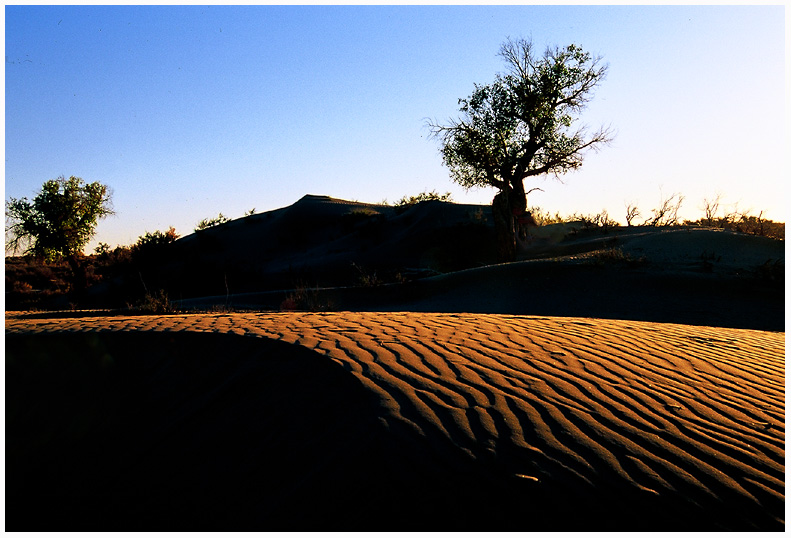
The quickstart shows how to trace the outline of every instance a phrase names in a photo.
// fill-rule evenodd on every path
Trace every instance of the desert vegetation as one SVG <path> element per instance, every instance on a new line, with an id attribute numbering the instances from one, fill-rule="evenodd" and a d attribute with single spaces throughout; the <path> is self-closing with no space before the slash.
<path id="1" fill-rule="evenodd" d="M 453 202 L 450 191 L 443 194 L 438 193 L 434 190 L 428 192 L 424 191 L 416 195 L 405 196 L 400 199 L 394 204 L 400 213 L 401 212 L 417 204 L 430 201 Z"/>
<path id="2" fill-rule="evenodd" d="M 113 247 L 101 242 L 92 255 L 75 252 L 71 263 L 63 257 L 47 257 L 28 251 L 26 255 L 6 257 L 6 303 L 8 309 L 67 308 L 98 306 L 129 309 L 152 313 L 172 312 L 176 299 L 200 293 L 226 296 L 232 293 L 256 291 L 262 280 L 252 265 L 219 265 L 213 268 L 200 268 L 205 264 L 179 247 L 181 236 L 172 227 L 164 231 L 145 232 L 131 245 Z M 468 210 L 464 219 L 443 225 L 441 218 L 437 227 L 409 239 L 413 251 L 418 252 L 421 260 L 400 265 L 383 265 L 373 261 L 362 262 L 353 257 L 338 265 L 339 278 L 321 284 L 373 288 L 497 262 L 490 212 L 481 207 L 476 211 Z M 449 196 L 430 191 L 404 197 L 395 205 L 357 204 L 338 216 L 337 225 L 326 239 L 317 238 L 318 243 L 348 240 L 373 256 L 378 244 L 412 221 L 408 209 L 416 210 L 425 202 L 448 202 Z M 701 219 L 680 221 L 676 214 L 683 196 L 674 194 L 644 214 L 651 216 L 635 222 L 641 213 L 635 203 L 627 206 L 627 224 L 631 219 L 631 227 L 674 229 L 712 228 L 784 240 L 784 224 L 743 211 L 724 211 L 720 199 L 704 200 Z M 568 223 L 576 233 L 617 235 L 621 225 L 605 210 L 595 214 L 549 212 L 539 207 L 530 207 L 529 211 L 539 226 Z M 284 309 L 312 309 L 332 307 L 320 300 L 315 290 L 321 277 L 289 269 L 282 286 L 293 290 L 280 302 Z M 638 268 L 646 263 L 645 257 L 631 255 L 608 243 L 589 258 L 596 265 L 619 265 Z M 755 277 L 782 286 L 784 265 L 781 260 L 768 260 L 763 266 L 754 268 Z M 96 292 L 90 300 L 77 293 L 73 268 L 75 259 L 82 272 L 82 286 Z M 199 243 L 203 249 L 209 241 L 217 250 L 223 242 L 217 237 L 206 235 L 214 226 L 203 227 Z M 701 251 L 700 264 L 704 271 L 714 268 L 719 256 Z M 307 228 L 288 241 L 300 245 L 311 237 Z M 297 283 L 307 280 L 317 281 L 312 287 Z M 403 215 L 404 222 L 392 220 Z M 261 216 L 261 223 L 272 219 Z M 432 211 L 442 211 L 437 205 Z"/>
<path id="3" fill-rule="evenodd" d="M 225 216 L 220 212 L 217 217 L 210 218 L 206 218 L 200 221 L 197 225 L 194 231 L 198 232 L 215 226 L 229 222 L 231 219 Z M 252 212 L 246 214 L 246 216 L 252 214 Z"/>
<path id="4" fill-rule="evenodd" d="M 27 255 L 49 262 L 66 260 L 71 269 L 72 292 L 80 294 L 89 286 L 87 270 L 82 263 L 82 250 L 92 238 L 99 220 L 113 213 L 111 200 L 112 196 L 108 187 L 98 182 L 87 184 L 81 178 L 72 176 L 67 179 L 63 176 L 45 182 L 32 201 L 24 197 L 20 199 L 11 198 L 6 204 L 6 251 L 17 252 L 21 249 Z"/>
<path id="5" fill-rule="evenodd" d="M 345 286 L 369 289 L 496 263 L 496 213 L 482 205 L 474 210 L 453 205 L 450 193 L 441 194 L 434 190 L 404 196 L 394 204 L 332 203 L 333 214 L 300 213 L 295 206 L 254 216 L 254 209 L 245 213 L 243 231 L 222 214 L 200 222 L 194 234 L 182 238 L 174 228 L 143 233 L 132 245 L 112 247 L 100 242 L 91 256 L 81 252 L 94 232 L 97 220 L 111 213 L 109 190 L 99 183 L 87 185 L 78 177 L 48 181 L 33 201 L 11 199 L 7 204 L 7 250 L 23 250 L 23 256 L 6 256 L 6 304 L 8 309 L 124 308 L 147 313 L 169 313 L 183 297 L 218 296 L 217 303 L 228 307 L 230 294 L 279 289 L 290 290 L 279 303 L 282 308 L 315 310 L 332 306 L 315 291 L 321 287 Z M 713 228 L 783 240 L 785 225 L 737 208 L 727 212 L 720 196 L 703 201 L 701 219 L 681 221 L 678 215 L 685 197 L 675 192 L 644 213 L 632 202 L 626 205 L 626 228 Z M 568 223 L 563 233 L 617 235 L 623 227 L 607 213 L 562 215 L 531 206 L 527 211 L 539 227 Z M 596 265 L 643 266 L 647 258 L 620 250 L 618 245 L 605 242 L 589 259 Z M 760 281 L 783 285 L 783 260 L 768 260 L 753 272 Z M 712 272 L 719 257 L 702 251 L 699 262 L 704 271 Z M 273 272 L 261 268 L 282 258 L 295 260 Z M 235 261 L 233 257 L 249 251 L 252 232 L 257 248 Z M 319 259 L 308 269 L 304 260 Z M 338 258 L 325 266 L 320 260 Z M 232 239 L 234 247 L 225 246 Z"/>
<path id="6" fill-rule="evenodd" d="M 720 211 L 720 204 L 704 199 L 703 207 L 704 217 L 695 220 L 679 219 L 678 212 L 685 197 L 679 193 L 675 193 L 668 197 L 661 199 L 658 206 L 651 209 L 650 217 L 639 223 L 634 221 L 641 215 L 639 207 L 633 202 L 626 204 L 625 219 L 627 227 L 637 226 L 652 227 L 692 227 L 722 229 L 752 235 L 784 240 L 785 236 L 785 223 L 764 218 L 762 210 L 756 215 L 748 211 L 739 211 L 737 207 L 730 211 Z M 606 209 L 594 214 L 573 213 L 568 215 L 563 215 L 558 212 L 553 214 L 536 205 L 527 209 L 541 226 L 553 224 L 578 222 L 584 228 L 600 228 L 604 230 L 621 226 L 620 222 L 612 218 Z"/>
<path id="7" fill-rule="evenodd" d="M 494 83 L 478 86 L 471 96 L 459 100 L 461 117 L 446 124 L 429 123 L 432 135 L 440 141 L 443 163 L 447 166 L 454 181 L 466 188 L 485 186 L 497 188 L 498 192 L 492 203 L 498 256 L 502 262 L 516 259 L 516 241 L 524 232 L 517 217 L 523 215 L 527 206 L 527 194 L 523 181 L 531 177 L 550 175 L 557 177 L 581 167 L 586 151 L 598 149 L 612 140 L 610 131 L 603 127 L 589 134 L 584 127 L 572 128 L 592 96 L 593 92 L 606 76 L 607 65 L 577 45 L 550 48 L 541 56 L 536 55 L 531 41 L 523 39 L 513 40 L 509 39 L 501 47 L 499 54 L 506 64 L 506 72 L 496 75 Z"/>

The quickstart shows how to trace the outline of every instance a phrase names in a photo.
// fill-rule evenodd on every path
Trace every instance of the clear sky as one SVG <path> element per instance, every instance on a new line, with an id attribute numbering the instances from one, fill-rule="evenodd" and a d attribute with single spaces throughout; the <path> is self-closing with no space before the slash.
<path id="1" fill-rule="evenodd" d="M 110 185 L 117 214 L 102 221 L 88 252 L 101 240 L 113 246 L 133 243 L 142 233 L 174 226 L 181 235 L 189 234 L 201 219 L 222 213 L 230 218 L 290 205 L 307 193 L 370 202 L 391 201 L 426 190 L 450 191 L 457 202 L 490 204 L 494 189 L 464 190 L 452 183 L 441 161 L 438 142 L 429 138 L 426 119 L 443 121 L 458 115 L 457 101 L 504 69 L 498 49 L 507 37 L 530 37 L 538 48 L 576 43 L 607 61 L 610 71 L 581 120 L 590 126 L 611 125 L 617 135 L 612 145 L 588 156 L 582 169 L 558 182 L 550 178 L 531 178 L 525 185 L 545 190 L 531 194 L 527 204 L 563 214 L 608 212 L 623 223 L 624 202 L 636 202 L 646 217 L 663 194 L 683 193 L 682 217 L 699 219 L 703 200 L 719 193 L 728 209 L 752 210 L 785 221 L 787 166 L 784 6 L 417 6 L 5 6 L 5 197 L 32 197 L 47 179 L 73 175 Z"/>

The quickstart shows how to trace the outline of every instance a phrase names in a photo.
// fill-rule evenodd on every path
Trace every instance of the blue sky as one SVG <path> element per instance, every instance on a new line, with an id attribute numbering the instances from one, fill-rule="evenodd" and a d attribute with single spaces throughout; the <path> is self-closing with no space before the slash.
<path id="1" fill-rule="evenodd" d="M 623 223 L 624 203 L 636 202 L 646 217 L 664 194 L 683 193 L 682 217 L 700 218 L 703 200 L 719 193 L 728 209 L 751 210 L 784 221 L 787 143 L 783 5 L 769 6 L 240 6 L 5 6 L 5 197 L 32 197 L 47 178 L 74 175 L 111 186 L 117 214 L 101 222 L 88 252 L 100 241 L 115 245 L 132 243 L 145 232 L 173 227 L 184 236 L 202 219 L 221 213 L 235 219 L 254 207 L 259 212 L 289 205 L 308 193 L 376 203 L 427 190 L 450 191 L 457 202 L 490 204 L 494 189 L 464 190 L 452 183 L 442 163 L 437 142 L 428 138 L 426 119 L 443 121 L 458 115 L 457 101 L 504 69 L 497 50 L 507 37 L 530 37 L 539 48 L 576 43 L 607 61 L 610 72 L 581 118 L 588 126 L 611 125 L 617 135 L 612 145 L 589 155 L 580 171 L 564 176 L 563 184 L 550 178 L 530 179 L 525 186 L 544 189 L 531 195 L 528 204 L 561 214 L 608 212 Z"/>

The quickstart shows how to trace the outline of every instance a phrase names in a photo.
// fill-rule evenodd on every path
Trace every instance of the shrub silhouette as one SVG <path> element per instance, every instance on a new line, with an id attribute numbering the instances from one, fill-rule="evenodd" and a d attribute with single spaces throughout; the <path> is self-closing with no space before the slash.
<path id="1" fill-rule="evenodd" d="M 172 243 L 180 237 L 176 232 L 175 228 L 171 227 L 166 232 L 156 231 L 152 233 L 148 232 L 138 238 L 136 243 L 130 247 L 131 255 L 135 261 L 149 258 L 153 255 L 160 252 L 164 246 Z"/>
<path id="2" fill-rule="evenodd" d="M 194 231 L 196 232 L 204 230 L 208 228 L 212 227 L 229 222 L 231 220 L 226 217 L 221 213 L 217 217 L 211 218 L 207 218 L 200 221 Z"/>
<path id="3" fill-rule="evenodd" d="M 431 201 L 452 202 L 452 196 L 450 192 L 440 194 L 433 190 L 429 192 L 423 192 L 413 196 L 404 196 L 394 204 L 398 214 L 408 209 L 413 206 L 423 202 Z"/>

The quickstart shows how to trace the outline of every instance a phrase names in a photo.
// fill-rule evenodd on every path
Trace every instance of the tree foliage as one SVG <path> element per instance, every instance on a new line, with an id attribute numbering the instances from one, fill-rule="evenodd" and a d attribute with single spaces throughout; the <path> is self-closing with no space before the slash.
<path id="1" fill-rule="evenodd" d="M 165 233 L 158 230 L 154 232 L 147 232 L 139 237 L 136 243 L 131 248 L 133 252 L 150 248 L 154 248 L 172 243 L 180 237 L 172 225 Z"/>
<path id="2" fill-rule="evenodd" d="M 501 46 L 500 55 L 506 62 L 506 73 L 497 74 L 493 83 L 486 85 L 476 85 L 471 97 L 459 100 L 461 116 L 445 125 L 429 123 L 432 136 L 440 140 L 443 162 L 449 169 L 453 180 L 466 188 L 488 186 L 496 188 L 500 191 L 493 204 L 496 213 L 499 201 L 501 220 L 510 220 L 509 213 L 521 214 L 527 208 L 524 181 L 528 177 L 550 174 L 556 177 L 581 167 L 586 150 L 597 149 L 612 139 L 609 130 L 603 127 L 590 134 L 586 128 L 575 126 L 579 114 L 591 99 L 593 91 L 606 75 L 607 67 L 601 60 L 573 44 L 563 48 L 550 48 L 540 57 L 535 54 L 530 40 L 508 40 Z"/>
<path id="3" fill-rule="evenodd" d="M 24 253 L 51 260 L 63 257 L 72 258 L 80 253 L 93 236 L 99 220 L 113 213 L 111 205 L 111 194 L 108 187 L 98 182 L 86 183 L 80 178 L 73 176 L 67 179 L 62 176 L 56 179 L 45 181 L 41 190 L 31 201 L 24 197 L 20 199 L 11 198 L 6 204 L 6 248 L 16 252 L 22 247 Z"/>
<path id="4" fill-rule="evenodd" d="M 133 259 L 139 262 L 147 262 L 158 257 L 162 252 L 164 247 L 176 241 L 179 236 L 174 227 L 170 227 L 165 233 L 158 230 L 154 232 L 147 232 L 139 237 L 136 243 L 130 247 L 130 253 Z"/>

